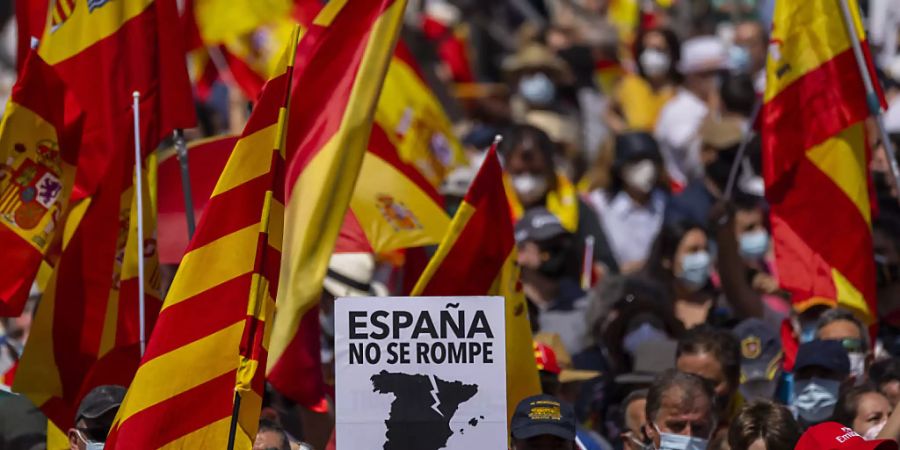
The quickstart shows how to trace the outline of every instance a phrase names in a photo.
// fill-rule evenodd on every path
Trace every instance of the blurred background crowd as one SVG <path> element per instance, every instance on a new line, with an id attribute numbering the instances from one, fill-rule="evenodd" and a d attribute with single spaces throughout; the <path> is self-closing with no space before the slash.
<path id="1" fill-rule="evenodd" d="M 711 449 L 746 449 L 761 439 L 769 450 L 793 448 L 802 429 L 833 420 L 867 438 L 900 438 L 900 414 L 888 419 L 900 400 L 900 206 L 882 141 L 871 139 L 871 173 L 879 213 L 873 220 L 874 259 L 877 272 L 877 329 L 830 302 L 794 304 L 778 282 L 762 173 L 762 153 L 754 122 L 766 82 L 765 69 L 774 0 L 411 0 L 403 37 L 453 124 L 453 139 L 461 142 L 460 162 L 441 164 L 440 187 L 448 214 L 454 214 L 496 134 L 504 136 L 499 148 L 514 214 L 521 282 L 528 301 L 543 391 L 573 405 L 579 442 L 586 449 L 678 448 L 671 434 L 701 439 Z M 333 371 L 331 300 L 344 294 L 404 294 L 396 258 L 351 252 L 333 257 L 323 296 L 323 363 Z M 878 74 L 889 105 L 885 120 L 896 146 L 900 145 L 900 57 L 897 53 L 900 1 L 862 0 L 861 5 Z M 249 98 L 235 83 L 219 79 L 196 97 L 201 127 L 187 132 L 191 139 L 240 132 L 248 113 Z M 269 421 L 260 433 L 283 430 L 322 449 L 330 433 L 329 418 L 314 417 L 274 395 L 263 415 Z M 0 96 L 6 97 L 15 78 L 15 31 L 11 2 L 0 2 Z M 3 320 L 0 341 L 0 378 L 13 365 L 29 334 L 30 312 Z M 4 398 L 0 413 L 0 442 L 27 442 L 28 433 L 42 433 L 39 417 L 8 406 L 15 398 Z M 436 137 L 428 144 L 438 161 L 447 147 Z M 684 442 L 680 448 L 702 448 L 698 442 Z M 264 33 L 254 37 L 264 46 Z"/>

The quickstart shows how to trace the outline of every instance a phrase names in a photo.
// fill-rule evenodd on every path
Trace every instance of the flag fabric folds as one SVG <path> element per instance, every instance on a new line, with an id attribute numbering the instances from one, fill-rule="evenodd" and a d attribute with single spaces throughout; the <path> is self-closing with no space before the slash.
<path id="1" fill-rule="evenodd" d="M 268 381 L 283 394 L 306 406 L 322 406 L 324 398 L 320 356 L 317 345 L 305 346 L 304 341 L 319 341 L 319 330 L 317 305 L 330 256 L 332 252 L 363 161 L 372 126 L 374 110 L 402 22 L 406 0 L 378 0 L 369 2 L 349 1 L 333 1 L 326 4 L 309 26 L 300 42 L 290 109 L 291 122 L 287 132 L 286 211 L 286 222 L 293 225 L 285 231 L 281 279 L 278 295 L 278 312 L 274 320 L 267 373 Z M 311 378 L 298 381 L 297 373 L 309 373 Z"/>
<path id="2" fill-rule="evenodd" d="M 164 303 L 146 352 L 114 424 L 107 445 L 112 449 L 173 448 L 224 448 L 227 442 L 235 392 L 240 392 L 241 399 L 235 448 L 251 449 L 258 423 L 264 385 L 264 371 L 256 368 L 265 364 L 268 328 L 274 310 L 280 264 L 284 205 L 283 200 L 284 185 L 283 132 L 286 119 L 285 103 L 289 86 L 291 61 L 281 75 L 269 81 L 218 181 Z"/>
<path id="3" fill-rule="evenodd" d="M 41 263 L 53 250 L 58 238 L 74 180 L 80 136 L 80 119 L 68 127 L 64 124 L 66 86 L 53 69 L 33 52 L 28 52 L 19 81 L 14 87 L 0 127 L 0 246 L 3 250 L 5 264 L 16 269 L 0 272 L 0 316 L 20 316 Z M 54 253 L 58 253 L 59 249 L 57 244 Z"/>
<path id="4" fill-rule="evenodd" d="M 791 292 L 795 306 L 802 309 L 813 304 L 842 305 L 870 323 L 875 319 L 875 279 L 872 259 L 871 200 L 868 183 L 868 152 L 864 124 L 868 114 L 865 91 L 851 46 L 851 39 L 860 39 L 863 50 L 867 47 L 856 0 L 846 0 L 853 17 L 855 36 L 848 35 L 838 0 L 812 0 L 801 2 L 777 2 L 767 66 L 767 85 L 763 110 L 762 139 L 765 162 L 766 195 L 770 204 L 777 265 L 782 286 Z"/>
<path id="5" fill-rule="evenodd" d="M 519 400 L 540 393 L 540 389 L 533 349 L 526 302 L 519 284 L 514 227 L 502 179 L 502 171 L 494 144 L 491 149 L 452 221 L 449 230 L 410 295 L 417 296 L 501 295 L 506 298 L 507 386 L 507 402 L 510 418 Z"/>

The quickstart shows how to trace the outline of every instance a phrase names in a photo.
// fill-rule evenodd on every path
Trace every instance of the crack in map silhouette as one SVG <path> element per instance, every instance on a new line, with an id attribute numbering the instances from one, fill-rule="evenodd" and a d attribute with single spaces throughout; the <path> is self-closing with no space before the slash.
<path id="1" fill-rule="evenodd" d="M 459 381 L 446 381 L 435 376 L 417 374 L 393 373 L 383 370 L 370 378 L 375 392 L 382 394 L 392 394 L 396 397 L 391 404 L 389 416 L 385 421 L 387 429 L 383 450 L 438 450 L 445 447 L 449 438 L 454 434 L 450 426 L 450 422 L 461 404 L 471 399 L 478 391 L 478 386 L 474 384 L 465 384 Z"/>

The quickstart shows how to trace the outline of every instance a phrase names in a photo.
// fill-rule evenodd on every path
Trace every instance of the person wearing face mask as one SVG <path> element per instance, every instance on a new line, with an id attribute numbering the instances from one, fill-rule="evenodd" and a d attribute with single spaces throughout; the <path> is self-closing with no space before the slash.
<path id="1" fill-rule="evenodd" d="M 867 373 L 871 360 L 869 337 L 866 326 L 855 316 L 850 311 L 839 308 L 835 308 L 825 311 L 819 318 L 816 327 L 816 339 L 839 341 L 848 353 L 850 364 L 850 373 L 857 385 L 867 382 Z"/>
<path id="2" fill-rule="evenodd" d="M 889 400 L 873 386 L 864 385 L 852 388 L 843 393 L 835 408 L 833 420 L 852 429 L 867 440 L 874 440 L 885 427 L 892 410 Z"/>
<path id="3" fill-rule="evenodd" d="M 537 42 L 532 42 L 525 45 L 516 53 L 507 58 L 502 65 L 511 84 L 511 89 L 514 93 L 511 103 L 513 120 L 523 120 L 527 112 L 533 110 L 550 110 L 575 116 L 572 105 L 561 94 L 562 87 L 570 85 L 573 78 L 571 70 L 565 61 L 555 54 L 552 50 Z"/>
<path id="4" fill-rule="evenodd" d="M 674 32 L 666 28 L 652 28 L 640 31 L 636 38 L 634 51 L 637 73 L 626 73 L 614 86 L 605 120 L 612 131 L 619 133 L 630 131 L 652 131 L 663 105 L 672 98 L 681 77 L 675 68 L 680 58 L 680 43 Z"/>
<path id="5" fill-rule="evenodd" d="M 767 34 L 763 24 L 755 20 L 747 20 L 737 24 L 735 28 L 734 44 L 744 56 L 742 59 L 746 61 L 746 65 L 742 67 L 744 72 L 752 75 L 753 79 L 754 90 L 758 95 L 762 95 L 765 90 L 765 72 L 766 56 L 769 43 Z"/>
<path id="6" fill-rule="evenodd" d="M 721 40 L 713 36 L 698 36 L 685 41 L 681 50 L 681 58 L 677 67 L 684 76 L 683 88 L 662 107 L 655 128 L 654 134 L 660 145 L 669 177 L 679 186 L 684 187 L 692 180 L 703 178 L 703 166 L 700 156 L 701 145 L 699 131 L 704 119 L 709 115 L 710 111 L 717 112 L 720 74 L 727 68 L 727 49 Z"/>
<path id="7" fill-rule="evenodd" d="M 806 428 L 831 419 L 842 387 L 848 386 L 853 382 L 850 373 L 850 362 L 846 351 L 839 341 L 815 340 L 801 345 L 798 351 L 794 369 L 793 399 L 791 405 L 800 424 Z"/>
<path id="8" fill-rule="evenodd" d="M 758 318 L 750 318 L 741 322 L 735 327 L 734 332 L 740 342 L 741 359 L 740 392 L 744 399 L 748 401 L 759 400 L 773 400 L 781 378 L 783 353 L 778 333 L 772 325 Z"/>
<path id="9" fill-rule="evenodd" d="M 107 435 L 126 393 L 126 387 L 115 385 L 103 385 L 95 388 L 88 393 L 79 404 L 76 414 L 73 427 L 68 430 L 67 434 L 70 450 L 103 450 Z"/>
<path id="10" fill-rule="evenodd" d="M 668 195 L 663 181 L 661 156 L 655 141 L 650 134 L 641 132 L 621 134 L 615 138 L 615 159 L 612 169 L 610 186 L 606 189 L 595 189 L 589 196 L 589 201 L 596 211 L 606 235 L 610 240 L 613 253 L 622 273 L 634 273 L 642 268 L 649 254 L 651 245 L 661 229 Z"/>
<path id="11" fill-rule="evenodd" d="M 594 241 L 594 263 L 600 265 L 604 273 L 618 273 L 618 266 L 612 254 L 605 234 L 593 210 L 578 195 L 575 187 L 566 176 L 557 172 L 554 160 L 557 148 L 547 134 L 538 128 L 530 125 L 514 125 L 504 133 L 504 140 L 500 143 L 499 151 L 503 158 L 505 174 L 504 181 L 511 210 L 515 219 L 519 219 L 529 210 L 535 208 L 544 208 L 558 218 L 560 223 L 567 232 L 574 234 L 573 251 L 578 255 L 583 255 L 585 242 L 588 236 L 592 236 Z"/>
<path id="12" fill-rule="evenodd" d="M 647 450 L 705 450 L 717 426 L 714 411 L 714 394 L 710 384 L 698 376 L 673 370 L 669 370 L 660 375 L 649 389 L 646 406 L 646 422 L 642 428 L 648 445 Z"/>
<path id="13" fill-rule="evenodd" d="M 586 331 L 586 324 L 583 318 L 587 307 L 585 295 L 577 280 L 578 269 L 575 263 L 579 260 L 572 252 L 572 235 L 563 228 L 558 218 L 543 208 L 532 208 L 516 223 L 515 234 L 518 249 L 517 262 L 521 269 L 521 277 L 522 287 L 527 299 L 536 306 L 539 312 L 537 318 L 540 331 L 559 334 L 566 349 L 571 353 L 581 352 Z"/>
<path id="14" fill-rule="evenodd" d="M 663 283 L 665 297 L 673 304 L 675 317 L 681 321 L 685 328 L 689 329 L 706 322 L 714 305 L 716 292 L 710 281 L 710 274 L 713 263 L 709 249 L 707 233 L 701 226 L 688 222 L 679 222 L 663 226 L 659 235 L 653 246 L 648 262 L 641 275 L 652 280 L 658 280 Z"/>

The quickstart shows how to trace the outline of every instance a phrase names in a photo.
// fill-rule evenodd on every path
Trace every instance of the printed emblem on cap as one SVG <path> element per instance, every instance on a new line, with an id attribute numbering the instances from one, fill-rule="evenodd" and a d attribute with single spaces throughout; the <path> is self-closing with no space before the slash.
<path id="1" fill-rule="evenodd" d="M 558 402 L 544 400 L 540 400 L 530 403 L 531 408 L 528 415 L 529 419 L 534 420 L 546 420 L 561 421 L 562 417 L 560 406 Z"/>
<path id="2" fill-rule="evenodd" d="M 842 427 L 841 430 L 844 434 L 835 437 L 835 440 L 839 443 L 843 443 L 854 437 L 862 437 L 850 428 L 846 427 Z"/>
<path id="3" fill-rule="evenodd" d="M 748 336 L 741 341 L 741 346 L 742 356 L 747 359 L 754 359 L 760 356 L 762 350 L 760 341 L 759 337 L 755 336 Z"/>

